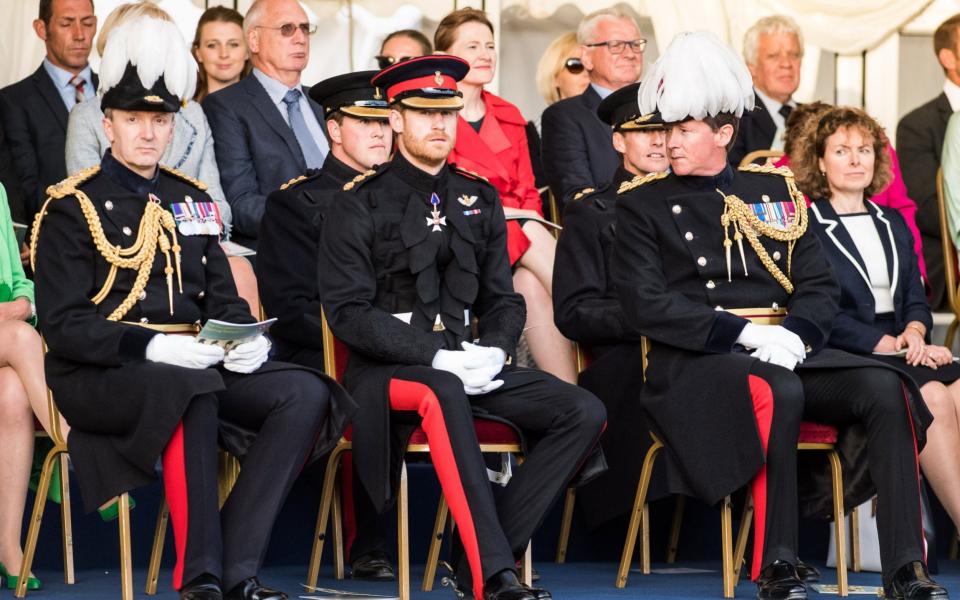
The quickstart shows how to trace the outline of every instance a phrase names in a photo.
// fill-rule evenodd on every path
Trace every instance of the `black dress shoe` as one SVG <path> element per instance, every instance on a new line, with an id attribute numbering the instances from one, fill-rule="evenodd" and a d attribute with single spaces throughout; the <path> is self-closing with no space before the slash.
<path id="1" fill-rule="evenodd" d="M 484 584 L 484 600 L 536 600 L 539 598 L 534 591 L 520 583 L 515 572 L 509 569 L 505 569 L 488 579 Z M 545 598 L 553 598 L 548 594 Z"/>
<path id="2" fill-rule="evenodd" d="M 222 600 L 223 598 L 219 580 L 215 576 L 208 574 L 202 574 L 181 587 L 179 591 L 180 596 L 180 600 Z"/>
<path id="3" fill-rule="evenodd" d="M 816 583 L 820 581 L 821 575 L 818 569 L 811 565 L 809 565 L 798 559 L 796 569 L 798 577 L 806 584 Z"/>
<path id="4" fill-rule="evenodd" d="M 268 588 L 262 585 L 256 577 L 252 577 L 242 581 L 231 589 L 224 598 L 224 600 L 288 600 L 288 596 L 282 592 Z"/>
<path id="5" fill-rule="evenodd" d="M 885 596 L 888 600 L 945 600 L 949 598 L 947 590 L 932 580 L 929 575 L 925 564 L 919 561 L 914 561 L 899 568 L 894 574 L 891 581 L 883 583 Z"/>
<path id="6" fill-rule="evenodd" d="M 395 580 L 395 573 L 388 556 L 380 552 L 375 552 L 359 557 L 351 563 L 351 579 L 371 581 L 391 581 Z"/>
<path id="7" fill-rule="evenodd" d="M 795 566 L 785 561 L 777 560 L 763 568 L 757 580 L 758 590 L 757 596 L 758 600 L 807 600 L 807 595 L 805 585 L 799 577 Z"/>

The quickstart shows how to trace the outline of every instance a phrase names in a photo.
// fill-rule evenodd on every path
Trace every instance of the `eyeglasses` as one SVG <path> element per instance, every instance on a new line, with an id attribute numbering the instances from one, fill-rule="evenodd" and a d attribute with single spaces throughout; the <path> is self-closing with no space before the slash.
<path id="1" fill-rule="evenodd" d="M 629 46 L 634 53 L 642 53 L 648 40 L 640 38 L 640 39 L 631 40 L 627 41 L 623 40 L 611 40 L 604 42 L 585 44 L 588 47 L 593 47 L 606 46 L 611 54 L 617 55 L 622 53 L 625 47 Z"/>
<path id="2" fill-rule="evenodd" d="M 395 64 L 403 62 L 410 60 L 416 57 L 408 56 L 397 58 L 398 57 L 378 55 L 374 57 L 375 58 L 380 69 L 385 69 Z"/>
<path id="3" fill-rule="evenodd" d="M 273 30 L 279 30 L 283 37 L 292 37 L 298 29 L 306 35 L 311 35 L 317 32 L 317 26 L 307 23 L 293 24 L 295 23 L 285 23 L 278 27 L 258 26 L 255 27 Z"/>
<path id="4" fill-rule="evenodd" d="M 580 58 L 573 57 L 566 59 L 564 65 L 564 69 L 565 69 L 572 74 L 576 75 L 582 73 L 584 69 L 584 67 Z"/>

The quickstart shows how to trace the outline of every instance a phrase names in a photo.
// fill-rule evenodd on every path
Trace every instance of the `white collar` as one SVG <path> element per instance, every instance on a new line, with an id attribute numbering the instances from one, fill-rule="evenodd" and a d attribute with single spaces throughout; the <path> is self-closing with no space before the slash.
<path id="1" fill-rule="evenodd" d="M 953 112 L 960 110 L 960 86 L 945 78 L 943 89 L 944 94 L 946 95 Z"/>

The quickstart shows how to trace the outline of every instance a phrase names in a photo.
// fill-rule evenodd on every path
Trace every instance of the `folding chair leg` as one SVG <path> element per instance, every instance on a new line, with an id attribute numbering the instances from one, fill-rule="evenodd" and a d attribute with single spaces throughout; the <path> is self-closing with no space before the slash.
<path id="1" fill-rule="evenodd" d="M 64 580 L 66 584 L 75 584 L 75 574 L 72 532 L 72 509 L 69 486 L 69 467 L 68 454 L 64 453 L 58 457 L 60 466 L 61 517 L 64 569 Z"/>
<path id="2" fill-rule="evenodd" d="M 444 531 L 448 520 L 448 506 L 444 496 L 441 492 L 428 554 L 422 586 L 422 590 L 428 592 L 432 590 L 434 583 Z"/>
<path id="3" fill-rule="evenodd" d="M 576 488 L 570 485 L 566 490 L 560 534 L 555 562 L 562 565 L 565 562 L 571 528 L 576 497 Z"/>
<path id="4" fill-rule="evenodd" d="M 134 600 L 132 565 L 132 554 L 130 524 L 130 508 L 129 495 L 126 492 L 119 497 L 119 526 L 120 548 L 121 570 L 121 584 L 122 600 Z"/>
<path id="5" fill-rule="evenodd" d="M 331 505 L 335 491 L 335 479 L 340 466 L 340 460 L 343 450 L 336 447 L 331 453 L 327 463 L 321 495 L 321 501 L 318 513 L 306 584 L 311 588 L 316 586 L 318 578 L 326 531 L 327 523 L 331 509 Z"/>
<path id="6" fill-rule="evenodd" d="M 954 340 L 957 330 L 960 325 L 960 320 L 956 316 L 952 321 L 948 327 L 944 340 L 944 346 L 952 349 Z"/>
<path id="7" fill-rule="evenodd" d="M 745 556 L 746 544 L 750 531 L 752 522 L 753 514 L 752 498 L 748 496 L 743 509 L 739 531 L 737 536 L 734 554 L 734 587 L 738 584 Z"/>
<path id="8" fill-rule="evenodd" d="M 682 519 L 685 508 L 685 503 L 686 497 L 679 494 L 676 498 L 671 528 L 666 556 L 666 562 L 671 564 L 675 562 L 678 550 L 679 536 L 682 523 Z"/>
<path id="9" fill-rule="evenodd" d="M 404 460 L 401 467 L 398 497 L 398 578 L 399 591 L 398 596 L 399 600 L 410 600 L 409 563 L 408 512 L 408 491 L 407 468 Z"/>
<path id="10" fill-rule="evenodd" d="M 60 452 L 51 451 L 47 455 L 42 468 L 40 481 L 36 492 L 33 512 L 31 518 L 24 550 L 22 563 L 17 586 L 15 592 L 15 597 L 24 598 L 26 594 L 28 581 L 36 549 L 41 521 L 46 504 L 49 487 L 51 482 L 54 462 L 59 458 Z"/>
<path id="11" fill-rule="evenodd" d="M 528 543 L 524 555 L 522 565 L 522 580 L 523 584 L 529 587 L 532 586 L 533 580 L 532 551 L 532 541 Z"/>
<path id="12" fill-rule="evenodd" d="M 165 497 L 158 512 L 147 575 L 147 582 L 145 592 L 148 595 L 156 595 L 160 566 L 165 542 L 165 538 L 169 516 L 169 510 Z"/>
<path id="13" fill-rule="evenodd" d="M 661 442 L 655 441 L 648 450 L 643 465 L 626 538 L 623 549 L 615 586 L 622 589 L 626 585 L 641 520 L 646 502 L 646 498 L 652 473 L 652 467 L 658 453 L 664 447 Z"/>
<path id="14" fill-rule="evenodd" d="M 650 574 L 650 532 L 649 525 L 650 521 L 649 512 L 649 504 L 645 503 L 643 509 L 641 523 L 641 541 L 640 556 L 641 570 L 644 575 Z"/>
<path id="15" fill-rule="evenodd" d="M 733 564 L 732 517 L 732 509 L 730 497 L 728 496 L 721 502 L 721 530 L 722 552 L 723 585 L 725 598 L 734 598 Z"/>
<path id="16" fill-rule="evenodd" d="M 860 542 L 859 529 L 859 511 L 858 507 L 854 507 L 850 514 L 851 522 L 851 543 L 852 567 L 854 572 L 861 572 Z"/>
<path id="17" fill-rule="evenodd" d="M 837 450 L 832 450 L 827 453 L 831 467 L 836 547 L 836 565 L 838 588 L 838 592 L 841 597 L 846 597 L 848 593 L 846 554 L 845 525 L 843 497 L 842 468 Z"/>
<path id="18" fill-rule="evenodd" d="M 343 532 L 342 489 L 340 482 L 337 479 L 334 484 L 334 492 L 332 502 L 331 527 L 334 543 L 333 549 L 335 578 L 338 580 L 343 580 L 345 576 L 345 570 Z"/>

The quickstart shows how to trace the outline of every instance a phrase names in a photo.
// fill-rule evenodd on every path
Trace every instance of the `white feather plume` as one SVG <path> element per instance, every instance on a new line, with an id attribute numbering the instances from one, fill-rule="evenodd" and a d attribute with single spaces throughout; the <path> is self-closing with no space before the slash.
<path id="1" fill-rule="evenodd" d="M 732 113 L 739 117 L 746 110 L 751 110 L 754 105 L 754 93 L 751 75 L 743 60 L 730 48 L 724 44 L 711 32 L 681 32 L 671 42 L 664 53 L 644 76 L 638 94 L 638 101 L 643 115 L 659 110 L 666 122 L 677 122 L 687 118 L 700 119 L 723 112 Z"/>
<path id="2" fill-rule="evenodd" d="M 100 80 L 99 91 L 101 95 L 119 83 L 129 62 L 137 67 L 138 76 L 144 87 L 150 89 L 162 75 L 168 91 L 183 101 L 191 99 L 195 91 L 198 67 L 177 26 L 172 22 L 144 16 L 122 24 L 110 33 L 105 48 L 99 74 Z"/>

